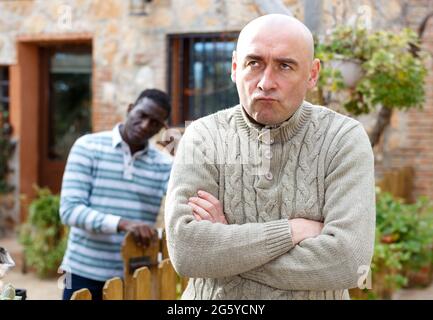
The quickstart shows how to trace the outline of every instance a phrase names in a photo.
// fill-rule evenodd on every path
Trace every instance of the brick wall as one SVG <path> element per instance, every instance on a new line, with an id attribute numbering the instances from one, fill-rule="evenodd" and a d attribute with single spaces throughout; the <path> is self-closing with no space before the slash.
<path id="1" fill-rule="evenodd" d="M 415 169 L 414 196 L 426 195 L 433 199 L 433 64 L 431 59 L 428 64 L 429 73 L 425 84 L 426 94 L 426 100 L 422 110 L 412 110 L 405 112 L 395 112 L 392 118 L 391 125 L 385 133 L 383 141 L 376 149 L 377 159 L 377 172 L 379 176 L 385 170 L 397 169 L 406 166 L 411 166 Z M 420 23 L 427 13 L 433 11 L 433 6 L 430 0 L 413 0 L 409 8 L 408 17 L 408 22 L 412 28 L 417 29 Z M 423 47 L 433 55 L 433 19 L 430 20 L 423 37 Z"/>

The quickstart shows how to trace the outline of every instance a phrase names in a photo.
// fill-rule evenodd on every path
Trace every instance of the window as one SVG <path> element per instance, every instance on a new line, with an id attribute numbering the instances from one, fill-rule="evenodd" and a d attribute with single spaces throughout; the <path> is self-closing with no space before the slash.
<path id="1" fill-rule="evenodd" d="M 235 85 L 231 80 L 230 76 L 232 52 L 235 48 L 238 33 L 224 33 L 220 34 L 169 35 L 169 68 L 168 85 L 173 107 L 172 118 L 172 125 L 184 126 L 185 121 L 197 119 L 222 109 L 236 105 L 239 101 Z"/>
<path id="2" fill-rule="evenodd" d="M 0 125 L 2 122 L 3 117 L 6 117 L 9 110 L 9 68 L 4 66 L 0 66 L 0 114 L 1 112 L 0 119 Z"/>
<path id="3" fill-rule="evenodd" d="M 49 93 L 47 98 L 48 116 L 48 158 L 54 160 L 66 160 L 72 145 L 76 139 L 85 134 L 91 132 L 91 87 L 92 61 L 91 48 L 84 46 L 61 46 L 63 47 L 43 48 L 43 54 L 48 67 L 48 81 Z"/>
<path id="4" fill-rule="evenodd" d="M 14 144 L 10 142 L 11 127 L 9 123 L 9 68 L 5 66 L 0 66 L 0 196 L 8 193 L 14 189 L 10 184 L 11 180 L 9 179 L 10 169 L 10 161 L 13 154 Z M 2 218 L 3 212 L 0 206 L 0 236 L 1 238 L 2 228 L 4 223 L 8 221 L 4 220 L 9 217 L 6 206 L 5 211 L 6 214 L 5 219 Z"/>

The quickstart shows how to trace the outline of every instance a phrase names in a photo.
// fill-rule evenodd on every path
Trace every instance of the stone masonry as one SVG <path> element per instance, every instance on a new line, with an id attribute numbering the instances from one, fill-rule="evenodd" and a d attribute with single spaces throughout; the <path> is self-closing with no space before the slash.
<path id="1" fill-rule="evenodd" d="M 15 65 L 17 60 L 16 41 L 19 37 L 58 37 L 65 34 L 91 34 L 93 55 L 93 84 L 92 119 L 94 131 L 106 130 L 124 117 L 127 105 L 145 88 L 154 87 L 167 89 L 168 56 L 167 35 L 181 33 L 239 31 L 246 22 L 264 13 L 254 0 L 175 0 L 155 0 L 150 3 L 148 16 L 130 16 L 128 0 L 34 0 L 32 1 L 0 1 L 0 65 Z M 408 112 L 395 112 L 391 125 L 385 133 L 383 141 L 375 150 L 378 176 L 385 170 L 397 169 L 410 164 L 415 168 L 415 195 L 425 194 L 433 198 L 433 69 L 430 64 L 428 80 L 426 84 L 427 94 L 424 110 L 412 110 Z M 345 10 L 340 4 L 351 1 L 323 0 L 324 11 L 323 24 L 328 27 L 336 23 L 345 23 L 350 20 L 350 13 L 357 10 L 361 4 L 368 5 L 369 1 L 355 1 L 353 6 Z M 409 25 L 416 28 L 425 14 L 433 9 L 433 0 L 409 0 L 405 16 Z M 303 1 L 286 0 L 282 1 L 298 19 L 304 20 Z M 391 22 L 397 19 L 402 12 L 397 5 L 405 1 L 383 1 Z M 433 53 L 433 18 L 424 35 L 424 47 Z M 371 12 L 373 21 L 383 21 L 383 13 L 377 8 Z M 347 14 L 347 21 L 337 21 L 330 19 L 336 14 Z"/>

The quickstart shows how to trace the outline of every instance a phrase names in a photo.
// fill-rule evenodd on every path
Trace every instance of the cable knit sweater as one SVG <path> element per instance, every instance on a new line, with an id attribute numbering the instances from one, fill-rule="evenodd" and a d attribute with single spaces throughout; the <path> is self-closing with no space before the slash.
<path id="1" fill-rule="evenodd" d="M 348 288 L 356 287 L 365 267 L 370 265 L 373 252 L 375 227 L 375 202 L 373 153 L 365 131 L 359 122 L 329 109 L 304 102 L 290 119 L 277 127 L 262 127 L 251 122 L 240 105 L 194 121 L 187 129 L 179 144 L 168 187 L 165 216 L 169 254 L 177 273 L 191 278 L 182 299 L 349 299 Z M 198 189 L 210 192 L 222 202 L 228 225 L 195 220 L 187 203 L 189 197 L 195 196 Z M 324 222 L 324 227 L 320 235 L 294 245 L 288 218 L 304 218 Z"/>

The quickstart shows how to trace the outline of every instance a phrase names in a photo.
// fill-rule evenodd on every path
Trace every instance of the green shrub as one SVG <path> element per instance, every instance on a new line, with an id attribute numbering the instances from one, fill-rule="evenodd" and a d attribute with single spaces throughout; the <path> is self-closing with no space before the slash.
<path id="1" fill-rule="evenodd" d="M 63 257 L 66 248 L 67 238 L 67 230 L 61 222 L 59 214 L 60 196 L 51 194 L 50 189 L 37 189 L 37 198 L 30 204 L 29 209 L 28 221 L 21 226 L 20 235 L 20 242 L 24 248 L 24 254 L 28 265 L 34 267 L 39 276 L 44 277 L 54 275 L 57 271 Z"/>
<path id="2" fill-rule="evenodd" d="M 433 240 L 433 205 L 427 198 L 421 197 L 413 204 L 405 204 L 400 200 L 394 198 L 390 193 L 384 193 L 377 191 L 376 215 L 376 241 L 372 266 L 373 282 L 373 297 L 390 298 L 391 293 L 396 290 L 407 284 L 408 279 L 406 275 L 408 270 L 417 271 L 426 266 L 430 266 L 433 262 L 433 254 L 432 250 Z"/>

